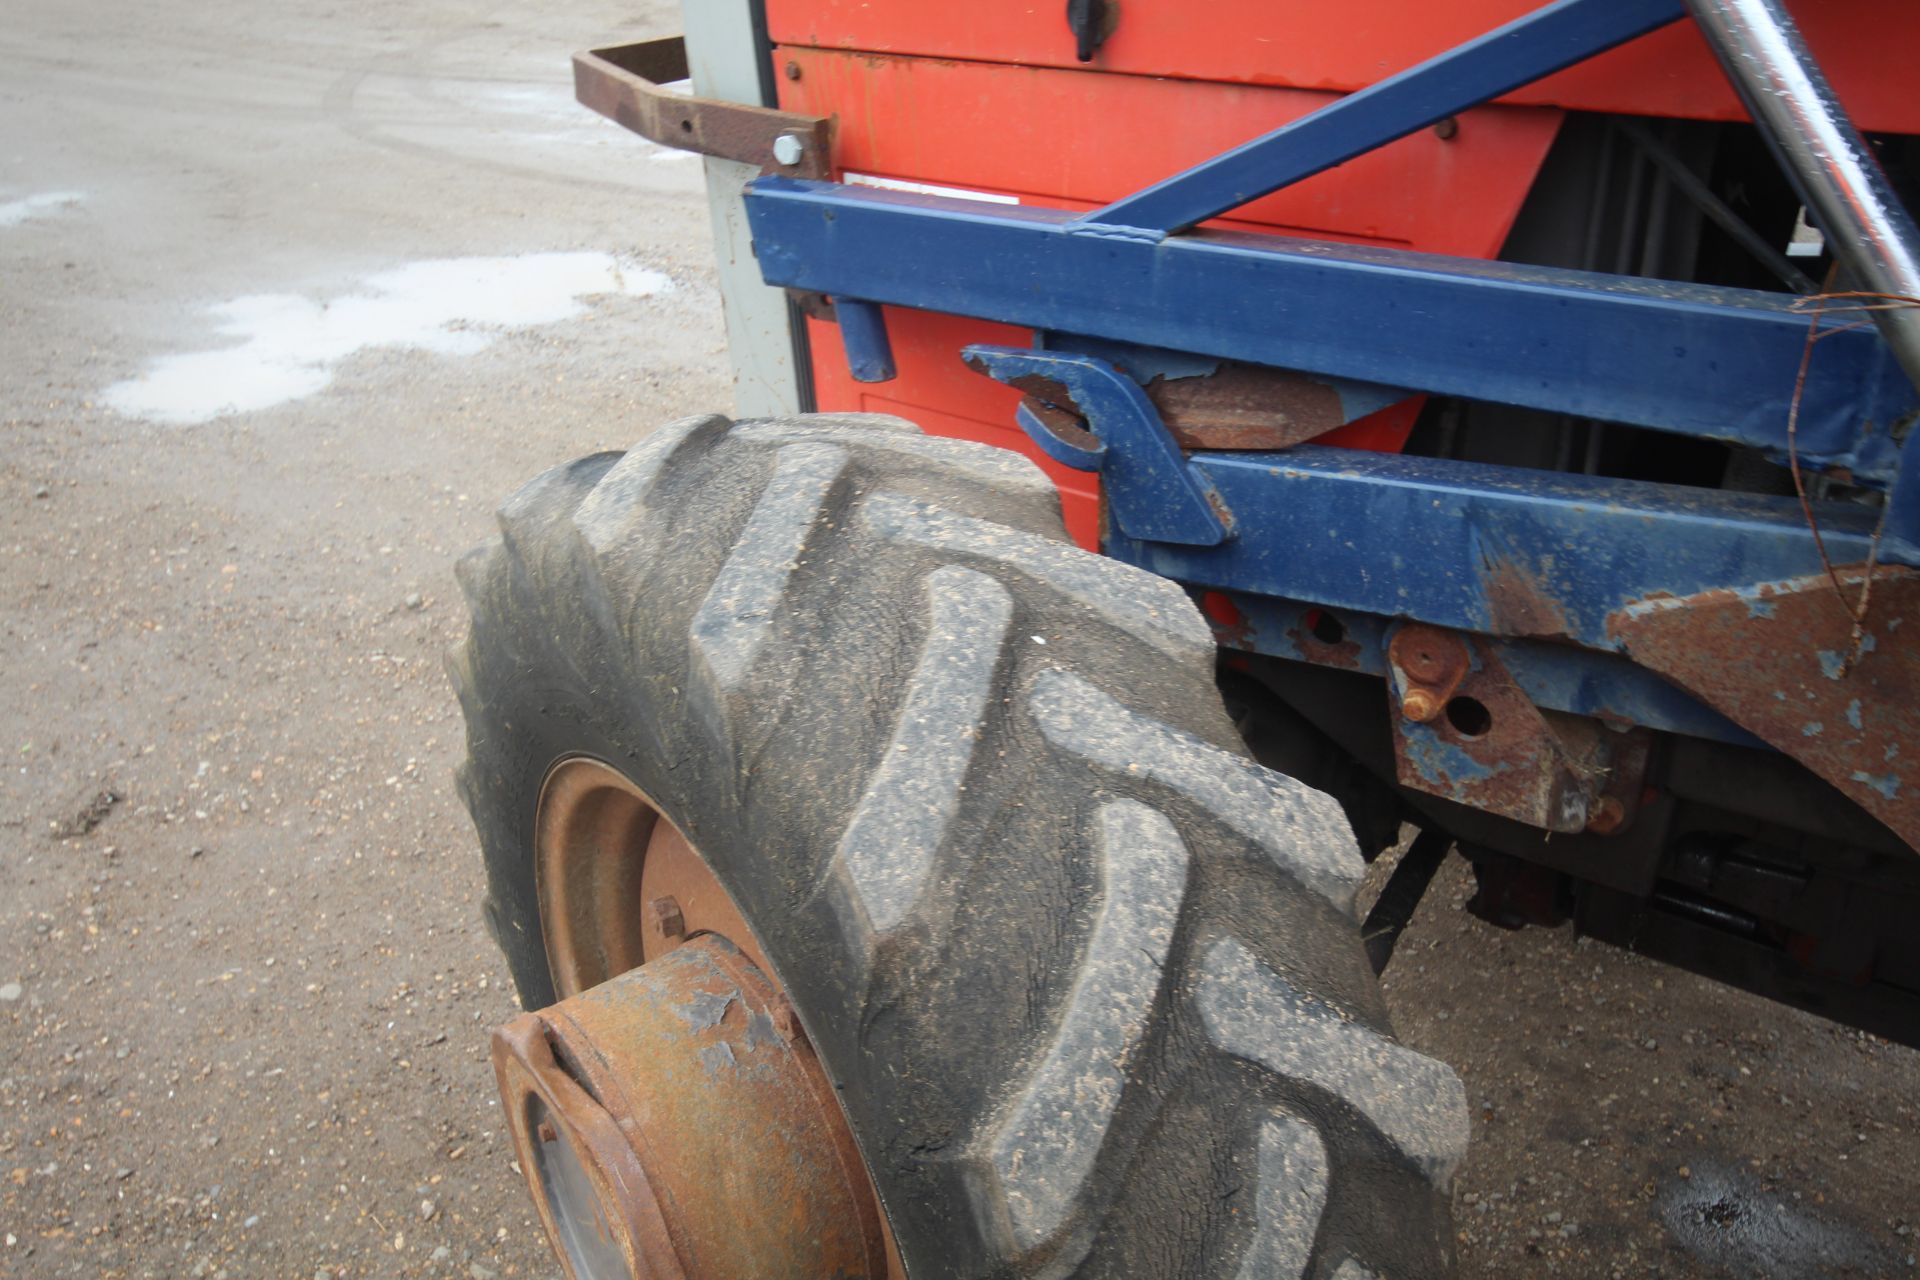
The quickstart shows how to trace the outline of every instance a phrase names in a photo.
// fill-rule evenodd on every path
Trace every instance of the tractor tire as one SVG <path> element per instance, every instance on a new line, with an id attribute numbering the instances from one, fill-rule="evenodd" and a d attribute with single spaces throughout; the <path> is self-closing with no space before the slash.
<path id="1" fill-rule="evenodd" d="M 547 471 L 499 509 L 500 534 L 460 562 L 473 628 L 450 662 L 470 735 L 460 785 L 485 849 L 488 920 L 529 1009 L 555 1000 L 530 849 L 543 779 L 557 762 L 585 755 L 626 774 L 704 854 L 750 925 L 840 1095 L 910 1276 L 1411 1277 L 1451 1273 L 1448 1183 L 1469 1138 L 1464 1089 L 1450 1068 L 1397 1044 L 1356 927 L 1353 898 L 1364 867 L 1338 804 L 1248 758 L 1215 692 L 1213 639 L 1175 583 L 1071 546 L 1045 474 L 1015 453 L 933 436 L 896 417 L 841 414 L 749 421 L 697 416 L 662 427 L 626 454 L 599 454 Z"/>

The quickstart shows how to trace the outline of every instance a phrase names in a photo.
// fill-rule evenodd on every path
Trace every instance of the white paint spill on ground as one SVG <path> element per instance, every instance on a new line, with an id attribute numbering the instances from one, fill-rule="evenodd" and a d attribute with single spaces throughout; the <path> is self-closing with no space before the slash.
<path id="1" fill-rule="evenodd" d="M 77 205 L 85 198 L 82 192 L 57 191 L 35 194 L 14 201 L 0 202 L 0 228 L 16 226 L 34 217 L 41 216 Z"/>
<path id="2" fill-rule="evenodd" d="M 584 298 L 611 294 L 648 297 L 672 290 L 668 276 L 600 252 L 555 252 L 506 257 L 474 257 L 422 261 L 369 277 L 360 291 L 324 301 L 291 294 L 249 295 L 213 307 L 221 332 L 244 340 L 236 347 L 160 357 L 144 374 L 107 388 L 104 401 L 122 415 L 173 425 L 197 424 L 228 414 L 256 411 L 317 393 L 331 382 L 336 366 L 356 353 L 379 347 L 422 350 L 447 355 L 472 355 L 508 331 L 560 322 L 585 312 Z"/>

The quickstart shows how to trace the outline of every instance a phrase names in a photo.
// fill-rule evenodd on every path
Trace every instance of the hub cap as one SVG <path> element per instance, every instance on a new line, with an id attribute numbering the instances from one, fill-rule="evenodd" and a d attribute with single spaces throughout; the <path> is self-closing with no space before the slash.
<path id="1" fill-rule="evenodd" d="M 492 1059 L 517 1157 L 557 1255 L 573 1280 L 626 1276 L 686 1280 L 758 1276 L 822 1277 L 902 1275 L 875 1193 L 835 1092 L 745 921 L 695 848 L 632 782 L 598 762 L 575 758 L 554 769 L 543 791 L 536 823 L 536 874 L 551 972 L 562 1000 L 494 1031 Z"/>

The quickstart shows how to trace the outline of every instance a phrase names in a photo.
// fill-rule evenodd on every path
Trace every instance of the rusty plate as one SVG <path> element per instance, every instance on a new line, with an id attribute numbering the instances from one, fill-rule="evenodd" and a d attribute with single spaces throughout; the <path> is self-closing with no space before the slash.
<path id="1" fill-rule="evenodd" d="M 1392 685 L 1400 706 L 1392 721 L 1397 777 L 1400 784 L 1554 832 L 1614 835 L 1630 825 L 1641 798 L 1649 737 L 1645 730 L 1616 731 L 1591 718 L 1541 709 L 1532 702 L 1486 642 L 1422 623 L 1398 627 L 1388 646 Z"/>
<path id="2" fill-rule="evenodd" d="M 1910 846 L 1920 847 L 1920 574 L 1908 568 L 1878 568 L 1858 660 L 1853 662 L 1853 620 L 1824 574 L 1765 584 L 1740 591 L 1716 590 L 1683 597 L 1657 596 L 1634 602 L 1608 615 L 1608 634 L 1635 661 L 1663 675 L 1856 800 Z M 1838 574 L 1849 595 L 1857 595 L 1865 574 L 1856 566 Z"/>

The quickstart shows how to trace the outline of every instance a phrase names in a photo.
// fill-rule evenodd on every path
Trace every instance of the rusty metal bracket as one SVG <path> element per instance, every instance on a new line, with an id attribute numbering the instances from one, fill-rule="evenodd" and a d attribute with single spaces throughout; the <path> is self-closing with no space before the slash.
<path id="1" fill-rule="evenodd" d="M 828 119 L 744 104 L 682 95 L 662 87 L 689 77 L 684 38 L 676 36 L 576 53 L 573 60 L 576 99 L 583 105 L 660 145 L 759 166 L 764 174 L 823 180 L 830 173 L 831 123 Z"/>
<path id="2" fill-rule="evenodd" d="M 1071 417 L 1046 416 L 1029 406 L 1015 420 L 1042 451 L 1062 466 L 1099 473 L 1111 520 L 1130 538 L 1192 546 L 1217 546 L 1233 537 L 1234 515 L 1188 460 L 1139 384 L 1101 357 L 1071 352 L 972 344 L 961 350 L 966 366 L 1070 412 Z M 1054 429 L 1063 423 L 1070 428 L 1063 434 Z"/>
<path id="3" fill-rule="evenodd" d="M 1614 731 L 1592 718 L 1539 709 L 1519 686 L 1489 646 L 1459 633 L 1419 623 L 1397 627 L 1388 646 L 1389 675 L 1396 702 L 1393 730 L 1397 777 L 1402 785 L 1552 831 L 1614 834 L 1629 825 L 1640 802 L 1650 737 L 1645 730 Z"/>

